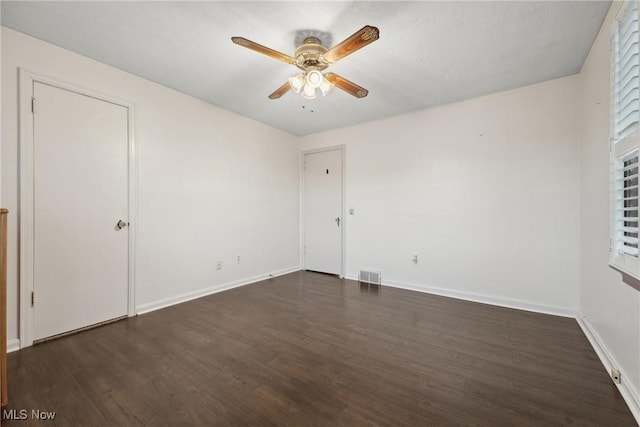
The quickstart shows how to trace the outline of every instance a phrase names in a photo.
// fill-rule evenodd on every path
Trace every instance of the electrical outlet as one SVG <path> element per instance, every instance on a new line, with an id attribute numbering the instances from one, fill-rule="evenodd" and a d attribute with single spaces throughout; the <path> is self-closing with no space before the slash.
<path id="1" fill-rule="evenodd" d="M 237 261 L 235 262 L 240 263 L 241 259 L 239 254 L 237 257 Z"/>
<path id="2" fill-rule="evenodd" d="M 216 262 L 216 270 L 221 270 L 222 268 L 222 260 L 221 262 L 220 260 Z"/>
<path id="3" fill-rule="evenodd" d="M 621 382 L 621 374 L 619 370 L 614 368 L 611 371 L 611 376 L 614 382 L 618 384 L 622 383 Z"/>

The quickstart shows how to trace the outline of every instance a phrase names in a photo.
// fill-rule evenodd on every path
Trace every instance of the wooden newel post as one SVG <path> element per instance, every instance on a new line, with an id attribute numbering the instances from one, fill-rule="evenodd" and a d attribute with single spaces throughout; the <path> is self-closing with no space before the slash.
<path id="1" fill-rule="evenodd" d="M 1 208 L 0 211 L 0 308 L 1 312 L 0 339 L 0 364 L 1 380 L 0 399 L 2 408 L 8 404 L 7 375 L 7 221 L 8 209 Z"/>

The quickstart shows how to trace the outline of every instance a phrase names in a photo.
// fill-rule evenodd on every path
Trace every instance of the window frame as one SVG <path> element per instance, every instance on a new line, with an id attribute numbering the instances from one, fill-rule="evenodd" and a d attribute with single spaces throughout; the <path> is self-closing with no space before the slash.
<path id="1" fill-rule="evenodd" d="M 640 254 L 632 255 L 620 249 L 623 245 L 622 240 L 624 232 L 621 228 L 620 222 L 624 216 L 620 216 L 624 202 L 624 159 L 635 153 L 640 153 L 640 123 L 635 123 L 631 129 L 624 129 L 619 134 L 618 123 L 618 77 L 617 72 L 618 52 L 618 37 L 620 24 L 626 16 L 629 8 L 633 5 L 633 0 L 626 0 L 618 11 L 611 28 L 610 43 L 610 70 L 611 74 L 610 89 L 611 94 L 610 115 L 610 140 L 609 144 L 610 160 L 610 243 L 609 247 L 610 257 L 610 266 L 640 280 Z M 640 7 L 633 12 L 640 15 Z M 632 85 L 629 93 L 632 93 L 636 85 Z M 623 100 L 628 94 L 622 94 Z"/>

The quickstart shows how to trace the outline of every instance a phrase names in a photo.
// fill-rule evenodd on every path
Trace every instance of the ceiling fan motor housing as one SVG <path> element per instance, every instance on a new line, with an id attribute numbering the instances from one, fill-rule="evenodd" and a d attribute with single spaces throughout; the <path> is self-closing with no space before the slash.
<path id="1" fill-rule="evenodd" d="M 324 60 L 323 55 L 327 52 L 327 48 L 324 47 L 319 39 L 315 37 L 307 37 L 302 44 L 295 50 L 296 66 L 304 71 L 317 70 L 322 70 L 327 68 L 329 64 Z"/>

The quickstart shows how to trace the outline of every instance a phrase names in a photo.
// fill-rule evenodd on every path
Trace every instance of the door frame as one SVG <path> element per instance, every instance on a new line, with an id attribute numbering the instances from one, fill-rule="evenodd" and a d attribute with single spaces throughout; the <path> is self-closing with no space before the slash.
<path id="1" fill-rule="evenodd" d="M 129 213 L 128 266 L 128 293 L 127 316 L 135 316 L 135 251 L 137 216 L 137 162 L 135 132 L 135 109 L 133 103 L 96 92 L 53 78 L 19 68 L 19 170 L 19 261 L 19 305 L 20 309 L 19 324 L 20 348 L 33 346 L 34 310 L 31 304 L 31 294 L 34 289 L 34 173 L 34 143 L 32 105 L 34 82 L 44 84 L 127 108 L 128 158 L 128 209 Z M 35 108 L 37 114 L 37 100 Z"/>
<path id="2" fill-rule="evenodd" d="M 341 255 L 340 278 L 344 278 L 346 274 L 345 270 L 346 266 L 346 229 L 347 227 L 346 214 L 346 144 L 326 147 L 302 151 L 300 159 L 300 216 L 300 245 L 299 249 L 300 255 L 300 267 L 305 270 L 305 252 L 304 254 L 305 241 L 304 224 L 305 226 L 304 199 L 305 172 L 304 172 L 305 156 L 322 152 L 337 151 L 341 152 L 341 163 L 342 167 L 341 176 L 342 180 L 341 185 L 341 217 L 342 221 L 341 236 Z"/>

